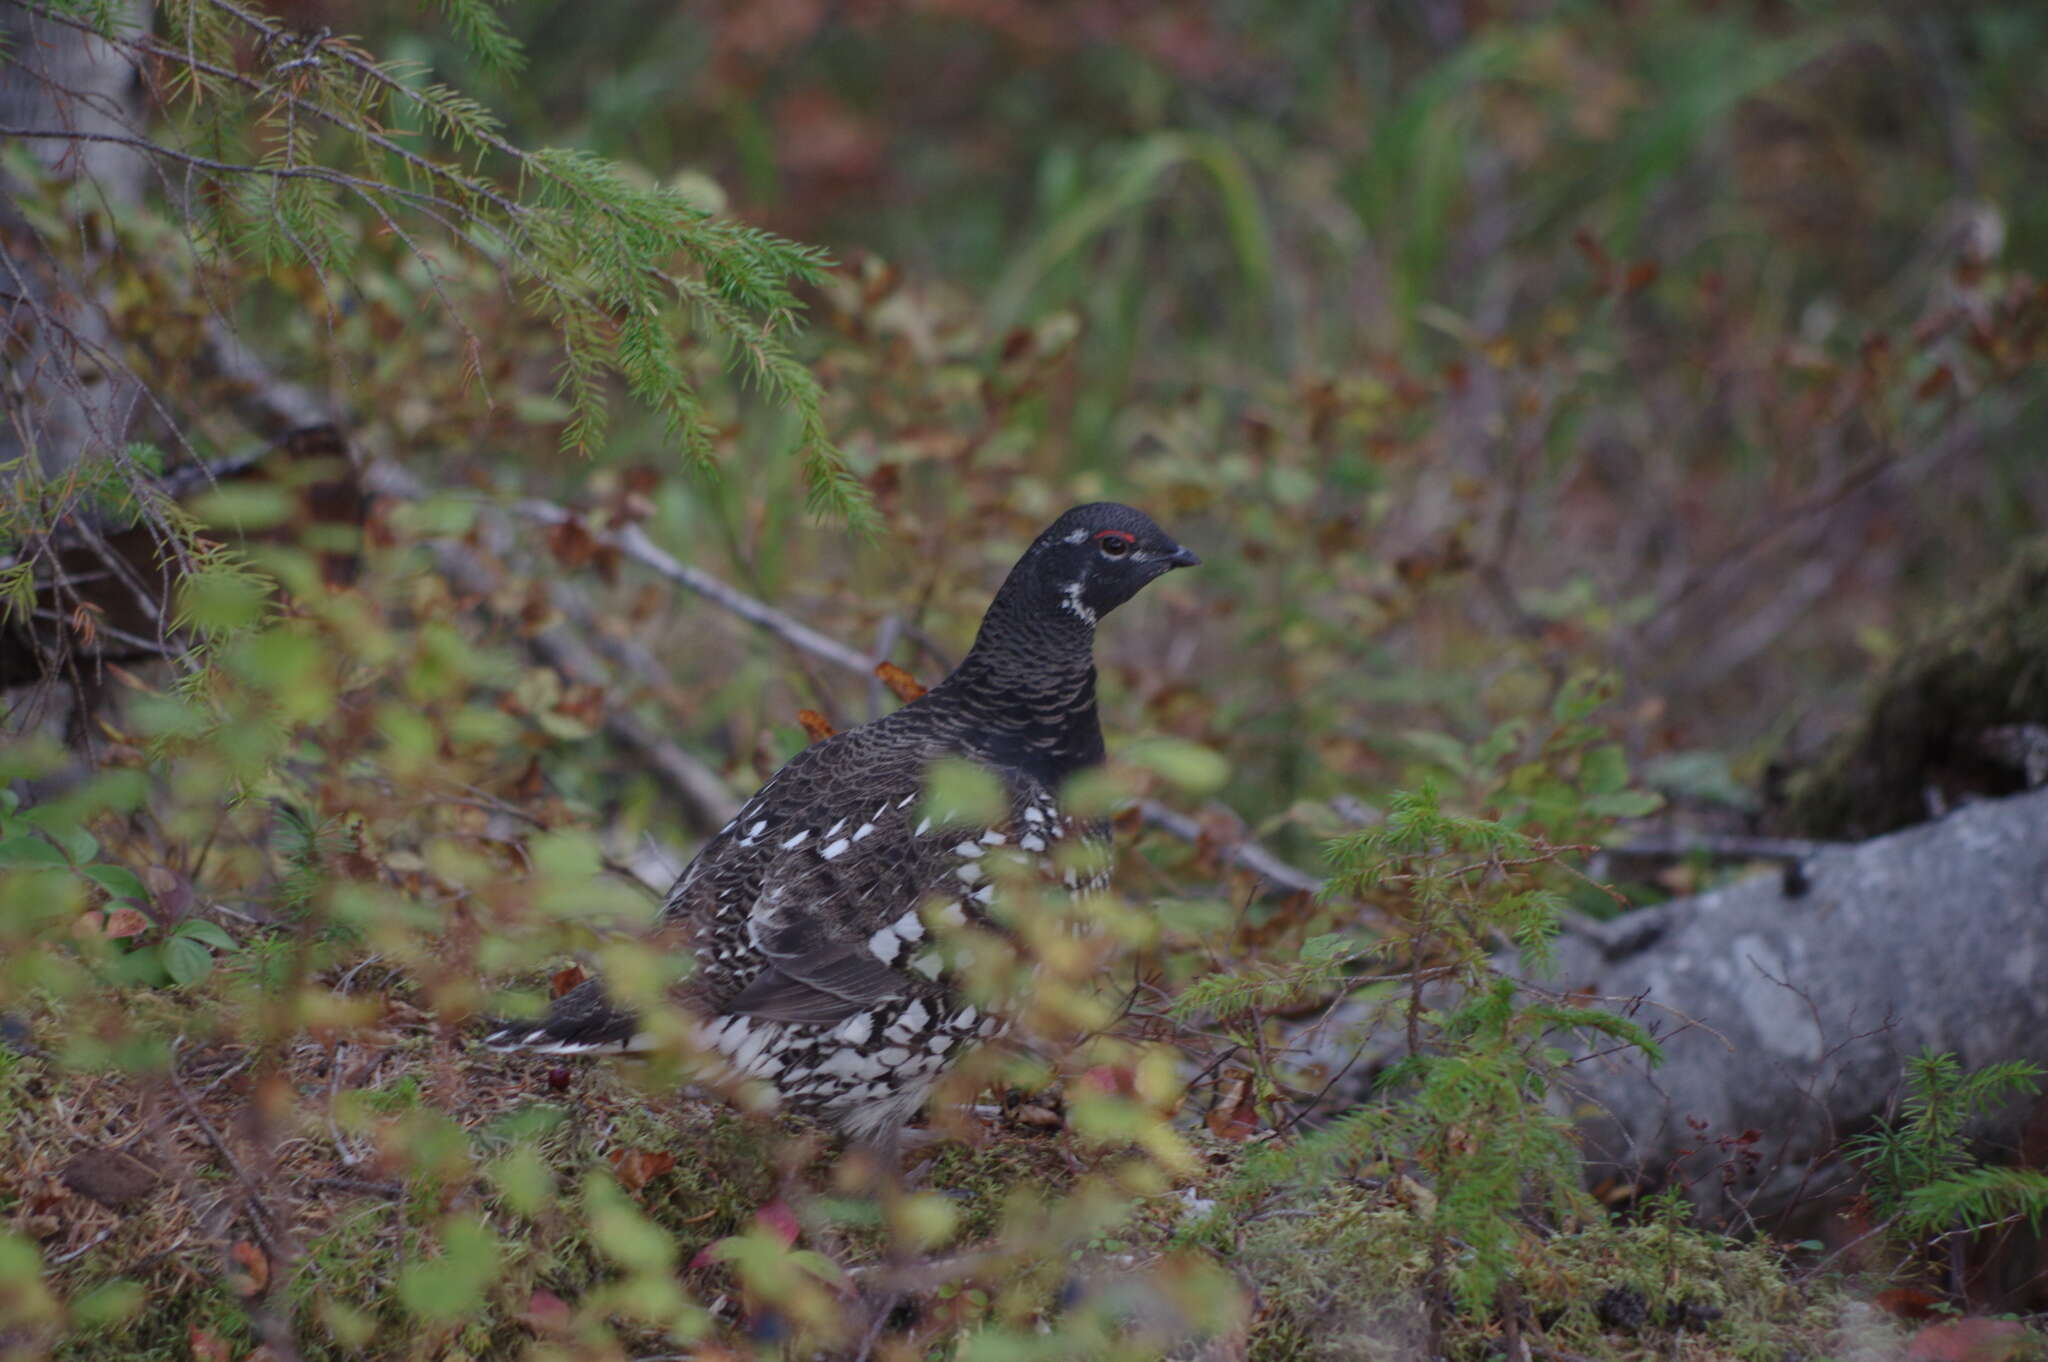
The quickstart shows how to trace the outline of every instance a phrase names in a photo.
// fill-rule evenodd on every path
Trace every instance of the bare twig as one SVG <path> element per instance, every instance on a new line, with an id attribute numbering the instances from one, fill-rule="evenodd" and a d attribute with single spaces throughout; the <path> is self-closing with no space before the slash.
<path id="1" fill-rule="evenodd" d="M 1323 888 L 1323 881 L 1289 864 L 1254 840 L 1244 837 L 1218 849 L 1231 863 L 1260 877 L 1287 893 L 1317 893 Z M 1143 800 L 1138 807 L 1146 825 L 1190 842 L 1199 841 L 1206 831 L 1195 818 L 1152 800 Z"/>
<path id="2" fill-rule="evenodd" d="M 612 531 L 586 525 L 593 538 L 670 580 L 771 633 L 805 653 L 870 678 L 877 660 L 805 625 L 702 570 L 684 563 L 655 544 L 637 525 L 627 525 Z M 545 501 L 526 499 L 513 504 L 515 513 L 544 524 L 562 524 L 577 519 L 570 511 Z"/>

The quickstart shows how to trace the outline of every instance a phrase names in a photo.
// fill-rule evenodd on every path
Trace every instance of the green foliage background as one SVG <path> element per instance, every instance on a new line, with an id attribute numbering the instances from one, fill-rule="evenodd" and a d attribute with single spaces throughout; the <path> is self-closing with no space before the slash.
<path id="1" fill-rule="evenodd" d="M 157 401 L 128 439 L 60 468 L 9 468 L 0 528 L 15 551 L 78 513 L 149 517 L 180 566 L 181 657 L 131 674 L 84 770 L 42 723 L 10 733 L 0 823 L 0 999 L 29 1039 L 0 1053 L 0 1111 L 61 1110 L 69 1126 L 16 1124 L 0 1254 L 0 1348 L 23 1355 L 608 1357 L 849 1344 L 853 1278 L 922 1253 L 989 1253 L 886 1341 L 899 1357 L 1162 1356 L 1199 1342 L 1270 1358 L 1357 1354 L 1363 1339 L 1478 1355 L 1527 1314 L 1578 1354 L 1607 1347 L 1592 1301 L 1625 1286 L 1677 1319 L 1710 1300 L 1697 1355 L 1763 1357 L 1829 1344 L 1834 1318 L 1774 1255 L 1657 1219 L 1616 1226 L 1577 1187 L 1565 1128 L 1544 1103 L 1564 1035 L 1647 1041 L 1626 1023 L 1492 983 L 1483 958 L 1497 938 L 1538 957 L 1561 912 L 1609 906 L 1569 865 L 1663 796 L 1709 818 L 1745 812 L 1766 761 L 1823 735 L 1929 605 L 1969 593 L 2043 525 L 2048 216 L 2048 13 L 2026 3 L 1145 4 L 738 0 L 699 4 L 244 6 L 176 0 L 133 43 L 151 62 L 151 191 L 119 209 L 7 147 L 25 232 L 103 293 L 128 365 Z M 1335 874 L 1322 897 L 1273 901 L 1196 846 L 1132 830 L 1104 953 L 1054 955 L 1039 1021 L 1086 1042 L 981 1074 L 1053 1103 L 1085 1158 L 1017 1133 L 940 1157 L 937 1187 L 879 1203 L 790 1130 L 674 1103 L 675 1072 L 578 1074 L 576 1092 L 464 1046 L 464 1017 L 537 1000 L 547 970 L 580 950 L 627 996 L 655 1002 L 672 966 L 629 941 L 647 879 L 718 824 L 648 760 L 652 732 L 742 795 L 805 743 L 799 708 L 845 728 L 892 702 L 878 683 L 776 640 L 616 552 L 625 529 L 845 644 L 935 681 L 1025 537 L 1069 503 L 1104 496 L 1144 505 L 1207 561 L 1116 618 L 1100 649 L 1120 791 L 1163 798 Z M 150 479 L 260 444 L 209 351 L 226 325 L 271 373 L 331 399 L 380 492 L 357 587 L 324 592 L 311 556 L 261 540 L 285 503 L 241 486 L 173 506 Z M 1410 1041 L 1382 1104 L 1283 1139 L 1321 1079 L 1266 1051 L 1292 1017 L 1352 996 Z M 2038 1189 L 1978 1186 L 1947 1132 L 1892 1139 L 1882 1187 L 1924 1230 L 2038 1207 Z M 143 1215 L 87 1207 L 60 1158 L 82 1144 L 208 1167 Z M 120 32 L 115 8 L 64 2 L 58 18 Z M 0 569 L 11 608 L 33 607 L 28 560 Z M 1091 988 L 1108 966 L 1150 989 L 1122 1002 Z M 562 662 L 561 631 L 589 641 L 595 674 Z"/>

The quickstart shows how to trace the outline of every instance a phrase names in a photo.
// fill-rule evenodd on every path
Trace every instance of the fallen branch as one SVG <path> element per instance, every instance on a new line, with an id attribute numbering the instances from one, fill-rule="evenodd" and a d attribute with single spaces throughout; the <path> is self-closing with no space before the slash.
<path id="1" fill-rule="evenodd" d="M 842 644 L 734 588 L 712 574 L 681 562 L 654 543 L 638 526 L 629 524 L 611 531 L 585 525 L 594 539 L 617 549 L 626 556 L 734 614 L 757 625 L 808 654 L 870 678 L 877 660 Z M 524 499 L 513 504 L 514 513 L 553 526 L 580 519 L 570 511 L 543 500 Z"/>

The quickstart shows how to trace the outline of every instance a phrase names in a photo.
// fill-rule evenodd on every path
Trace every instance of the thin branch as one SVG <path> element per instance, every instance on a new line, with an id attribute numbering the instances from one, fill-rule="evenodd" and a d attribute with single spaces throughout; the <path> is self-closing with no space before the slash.
<path id="1" fill-rule="evenodd" d="M 615 549 L 659 574 L 771 633 L 804 652 L 867 678 L 872 676 L 876 660 L 821 633 L 733 587 L 709 573 L 681 562 L 658 546 L 635 524 L 607 531 L 583 523 L 593 539 Z M 511 507 L 518 514 L 544 524 L 557 525 L 581 520 L 576 515 L 549 502 L 525 498 Z"/>

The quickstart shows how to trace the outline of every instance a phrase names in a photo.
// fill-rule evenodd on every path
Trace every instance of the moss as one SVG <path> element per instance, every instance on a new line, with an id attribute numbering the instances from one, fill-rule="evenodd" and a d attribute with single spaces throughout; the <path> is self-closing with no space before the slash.
<path id="1" fill-rule="evenodd" d="M 1565 1234 L 1528 1233 L 1519 1256 L 1515 1309 L 1521 1328 L 1551 1353 L 1602 1362 L 1681 1355 L 1696 1362 L 1779 1362 L 1788 1355 L 1824 1355 L 1833 1345 L 1846 1299 L 1825 1282 L 1800 1283 L 1768 1247 L 1741 1244 L 1679 1224 L 1604 1224 Z M 1334 1362 L 1338 1359 L 1405 1359 L 1428 1351 L 1430 1230 L 1424 1218 L 1376 1189 L 1340 1185 L 1313 1200 L 1265 1205 L 1243 1221 L 1233 1265 L 1256 1287 L 1262 1314 L 1249 1340 L 1252 1362 Z M 1484 1316 L 1460 1311 L 1446 1300 L 1441 1325 L 1444 1355 L 1476 1362 L 1497 1357 L 1506 1328 L 1506 1297 Z"/>
<path id="2" fill-rule="evenodd" d="M 1997 587 L 1960 609 L 1903 651 L 1877 680 L 1862 713 L 1810 767 L 1789 777 L 1772 824 L 1790 835 L 1863 840 L 1928 818 L 1927 790 L 1979 795 L 2016 792 L 2024 783 L 2018 773 L 1993 760 L 1979 745 L 1982 730 L 2003 725 L 2048 723 L 2048 541 L 2040 541 L 2021 554 Z"/>

